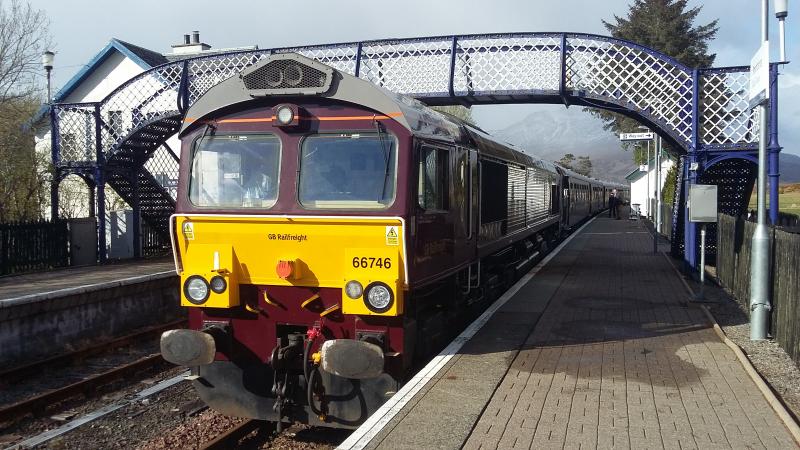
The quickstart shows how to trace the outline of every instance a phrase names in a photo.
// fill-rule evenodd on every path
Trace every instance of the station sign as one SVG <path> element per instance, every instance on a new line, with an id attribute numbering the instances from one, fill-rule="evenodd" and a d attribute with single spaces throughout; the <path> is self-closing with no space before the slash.
<path id="1" fill-rule="evenodd" d="M 640 132 L 638 133 L 620 133 L 619 137 L 621 141 L 633 141 L 648 140 L 652 140 L 655 134 L 651 132 Z"/>
<path id="2" fill-rule="evenodd" d="M 769 42 L 765 41 L 751 59 L 750 67 L 749 86 L 749 105 L 751 109 L 769 99 Z"/>

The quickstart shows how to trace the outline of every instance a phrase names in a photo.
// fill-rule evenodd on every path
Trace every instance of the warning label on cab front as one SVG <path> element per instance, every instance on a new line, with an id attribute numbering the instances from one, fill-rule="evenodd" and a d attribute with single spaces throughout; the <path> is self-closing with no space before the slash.
<path id="1" fill-rule="evenodd" d="M 386 226 L 386 231 L 385 235 L 386 239 L 386 245 L 391 246 L 395 246 L 399 245 L 399 241 L 398 228 L 397 226 Z"/>

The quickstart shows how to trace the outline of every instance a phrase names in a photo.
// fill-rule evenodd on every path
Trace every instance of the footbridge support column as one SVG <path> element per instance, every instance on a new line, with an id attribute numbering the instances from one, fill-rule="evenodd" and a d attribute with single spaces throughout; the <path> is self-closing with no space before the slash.
<path id="1" fill-rule="evenodd" d="M 769 185 L 769 215 L 770 223 L 774 225 L 778 224 L 779 214 L 779 178 L 780 174 L 779 167 L 779 158 L 782 148 L 778 141 L 778 65 L 773 63 L 770 67 L 770 85 L 769 118 L 768 169 Z"/>

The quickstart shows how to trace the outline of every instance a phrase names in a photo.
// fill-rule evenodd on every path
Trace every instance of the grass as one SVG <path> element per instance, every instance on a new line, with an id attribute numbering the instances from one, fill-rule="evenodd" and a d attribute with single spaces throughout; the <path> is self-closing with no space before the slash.
<path id="1" fill-rule="evenodd" d="M 800 215 L 800 183 L 793 184 L 787 184 L 779 186 L 779 201 L 780 211 L 791 214 Z M 749 209 L 756 210 L 756 190 L 755 187 L 749 203 Z M 769 205 L 769 192 L 767 192 L 767 205 Z"/>

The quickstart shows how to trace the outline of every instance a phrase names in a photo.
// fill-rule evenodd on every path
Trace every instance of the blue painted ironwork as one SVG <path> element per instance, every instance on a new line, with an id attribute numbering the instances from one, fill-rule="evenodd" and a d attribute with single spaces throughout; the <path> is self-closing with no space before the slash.
<path id="1" fill-rule="evenodd" d="M 609 37 L 575 33 L 508 33 L 379 40 L 222 53 L 200 56 L 151 68 L 126 82 L 97 104 L 58 104 L 53 106 L 53 160 L 59 174 L 85 172 L 88 167 L 98 168 L 93 175 L 98 187 L 107 182 L 130 203 L 136 190 L 148 196 L 141 218 L 163 232 L 174 201 L 167 173 L 177 173 L 177 161 L 173 157 L 160 156 L 161 175 L 153 176 L 147 167 L 139 171 L 137 189 L 115 173 L 137 169 L 161 151 L 164 141 L 178 129 L 184 112 L 211 87 L 272 54 L 296 52 L 393 91 L 413 96 L 431 105 L 446 104 L 559 103 L 608 109 L 633 117 L 659 133 L 675 149 L 688 155 L 681 178 L 690 183 L 703 174 L 688 175 L 689 162 L 708 163 L 706 155 L 719 150 L 739 154 L 757 149 L 757 122 L 746 105 L 749 67 L 692 69 L 661 53 L 635 43 Z M 100 137 L 86 143 L 97 148 L 79 148 L 81 134 L 92 130 Z M 691 243 L 693 234 L 688 232 L 684 242 Z M 682 206 L 685 194 L 675 200 Z M 87 116 L 95 122 L 87 126 Z M 776 128 L 774 142 L 778 149 Z"/>
<path id="2" fill-rule="evenodd" d="M 770 82 L 769 91 L 770 99 L 768 123 L 769 123 L 768 161 L 769 193 L 769 214 L 770 222 L 774 225 L 778 224 L 779 208 L 779 156 L 782 149 L 778 140 L 778 64 L 771 64 L 770 69 Z"/>

